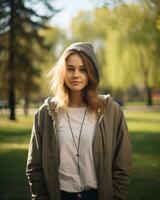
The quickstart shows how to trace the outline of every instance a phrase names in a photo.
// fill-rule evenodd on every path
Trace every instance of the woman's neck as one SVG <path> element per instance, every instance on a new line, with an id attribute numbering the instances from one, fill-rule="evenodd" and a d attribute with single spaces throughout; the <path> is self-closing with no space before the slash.
<path id="1" fill-rule="evenodd" d="M 70 97 L 69 106 L 72 107 L 82 107 L 86 106 L 84 99 L 83 93 L 78 91 L 79 92 L 70 92 Z"/>

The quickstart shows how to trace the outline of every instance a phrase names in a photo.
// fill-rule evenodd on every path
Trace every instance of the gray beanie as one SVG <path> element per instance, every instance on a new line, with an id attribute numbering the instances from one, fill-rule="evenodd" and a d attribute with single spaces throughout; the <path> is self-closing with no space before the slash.
<path id="1" fill-rule="evenodd" d="M 79 52 L 82 52 L 89 58 L 93 65 L 96 72 L 96 74 L 99 81 L 99 72 L 98 65 L 95 53 L 94 54 L 94 49 L 91 43 L 87 42 L 76 42 L 78 43 L 73 43 L 63 52 L 65 53 L 71 50 L 75 50 Z"/>

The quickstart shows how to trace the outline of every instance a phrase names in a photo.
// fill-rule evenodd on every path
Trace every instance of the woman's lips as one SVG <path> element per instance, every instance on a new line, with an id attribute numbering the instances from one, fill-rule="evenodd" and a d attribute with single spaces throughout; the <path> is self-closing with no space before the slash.
<path id="1" fill-rule="evenodd" d="M 71 81 L 71 84 L 80 84 L 82 82 L 76 81 Z"/>

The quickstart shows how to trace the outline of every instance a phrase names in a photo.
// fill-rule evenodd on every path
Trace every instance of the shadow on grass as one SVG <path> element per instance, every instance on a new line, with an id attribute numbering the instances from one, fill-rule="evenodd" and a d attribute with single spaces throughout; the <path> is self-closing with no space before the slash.
<path id="1" fill-rule="evenodd" d="M 25 127 L 25 129 L 19 128 L 21 129 L 12 129 L 12 131 L 9 127 L 9 129 L 5 128 L 0 128 L 0 139 L 7 136 L 10 137 L 16 137 L 14 136 L 20 137 L 29 136 L 31 132 L 31 130 L 27 130 Z"/>
<path id="2" fill-rule="evenodd" d="M 129 199 L 127 200 L 159 200 L 160 194 L 160 189 L 159 191 L 160 183 L 160 163 L 159 159 L 160 151 L 159 144 L 160 146 L 160 135 L 159 133 L 143 132 L 131 132 L 131 136 L 133 155 L 133 169 L 132 173 L 131 184 L 129 190 Z"/>
<path id="3" fill-rule="evenodd" d="M 13 150 L 6 152 L 0 153 L 0 164 L 1 162 L 0 169 L 0 175 L 1 179 L 0 184 L 0 188 L 1 200 L 29 200 L 30 198 L 30 193 L 27 178 L 25 174 L 26 163 L 27 157 L 27 150 L 23 150 L 15 149 L 17 150 Z"/>
<path id="4" fill-rule="evenodd" d="M 159 182 L 158 178 L 149 178 L 148 179 L 147 174 L 143 175 L 143 176 L 139 174 L 133 174 L 132 181 L 130 185 L 129 190 L 128 200 L 159 200 L 160 194 L 159 188 L 160 184 L 160 180 Z"/>
<path id="5" fill-rule="evenodd" d="M 154 133 L 146 132 L 147 131 L 143 132 L 144 131 L 139 132 L 135 131 L 137 132 L 131 132 L 131 137 L 133 152 L 133 154 L 137 154 L 150 155 L 156 155 L 160 154 L 160 147 L 159 149 L 160 141 L 160 134 L 155 132 Z"/>

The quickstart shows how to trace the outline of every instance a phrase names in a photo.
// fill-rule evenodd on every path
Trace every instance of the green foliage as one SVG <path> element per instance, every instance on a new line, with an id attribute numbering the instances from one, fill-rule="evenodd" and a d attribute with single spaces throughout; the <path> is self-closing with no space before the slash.
<path id="1" fill-rule="evenodd" d="M 156 63 L 158 58 L 157 55 L 157 42 L 158 36 L 155 28 L 154 19 L 154 13 L 145 5 L 135 5 L 128 5 L 123 6 L 113 9 L 113 21 L 117 19 L 117 25 L 115 21 L 109 31 L 108 38 L 109 44 L 108 42 L 109 50 L 107 56 L 108 67 L 106 73 L 111 75 L 107 77 L 112 88 L 115 89 L 121 88 L 126 89 L 130 87 L 134 84 L 138 84 L 151 86 L 155 85 L 157 81 L 154 77 L 154 73 L 158 67 Z M 117 73 L 113 75 L 109 72 Z"/>
<path id="2" fill-rule="evenodd" d="M 56 63 L 57 59 L 60 54 L 59 50 L 59 46 L 63 45 L 63 44 L 65 40 L 65 36 L 63 32 L 59 29 L 56 27 L 51 27 L 45 30 L 44 29 L 40 30 L 40 34 L 44 37 L 44 44 L 51 47 L 48 49 L 39 49 L 38 46 L 36 52 L 39 52 L 39 54 L 42 58 L 43 59 L 40 63 L 39 60 L 36 65 L 40 71 L 40 77 L 35 78 L 35 80 L 40 87 L 39 90 L 39 94 L 37 95 L 38 94 L 33 91 L 32 96 L 32 100 L 42 99 L 40 98 L 44 97 L 48 97 L 46 96 L 50 95 L 50 91 L 49 82 L 46 76 L 49 69 Z M 43 85 L 42 83 L 43 81 Z"/>
<path id="3" fill-rule="evenodd" d="M 118 90 L 125 91 L 134 85 L 148 88 L 149 87 L 160 87 L 160 69 L 159 65 L 160 53 L 160 32 L 158 28 L 159 26 L 159 5 L 156 0 L 152 2 L 148 0 L 133 4 L 126 4 L 122 1 L 104 1 L 104 7 L 95 9 L 93 12 L 81 12 L 78 16 L 73 19 L 71 24 L 73 40 L 84 40 L 93 41 L 100 65 L 101 77 L 101 81 L 100 85 L 102 89 L 110 88 L 114 91 Z M 113 3 L 114 7 L 110 8 L 107 5 Z"/>
<path id="4" fill-rule="evenodd" d="M 57 12 L 51 5 L 52 1 L 48 0 L 40 0 L 42 1 L 35 0 L 25 0 L 27 1 L 20 0 L 18 1 L 4 0 L 0 2 L 0 11 L 1 15 L 0 28 L 0 37 L 2 41 L 2 49 L 0 52 L 0 63 L 3 68 L 3 74 L 5 74 L 6 79 L 0 89 L 3 91 L 6 91 L 5 84 L 9 93 L 8 97 L 11 112 L 10 119 L 15 119 L 15 113 L 14 115 L 15 105 L 15 99 L 24 98 L 26 105 L 29 103 L 30 96 L 32 91 L 38 91 L 39 85 L 35 80 L 35 78 L 40 77 L 40 70 L 39 65 L 45 60 L 43 56 L 44 49 L 49 50 L 52 46 L 52 44 L 45 44 L 45 38 L 40 34 L 40 30 L 45 30 L 49 28 L 47 24 L 49 19 Z M 42 15 L 39 11 L 35 11 L 35 6 L 39 5 L 43 6 L 44 12 Z"/>
<path id="5" fill-rule="evenodd" d="M 91 12 L 85 12 L 81 11 L 77 16 L 72 19 L 71 23 L 71 27 L 72 33 L 71 31 L 72 41 L 74 42 L 87 40 L 89 41 L 93 40 L 92 35 L 94 38 L 94 33 L 93 35 L 91 34 L 93 31 L 93 25 L 92 27 L 93 19 L 93 14 L 92 16 Z"/>

